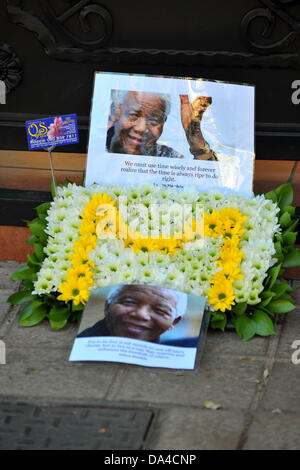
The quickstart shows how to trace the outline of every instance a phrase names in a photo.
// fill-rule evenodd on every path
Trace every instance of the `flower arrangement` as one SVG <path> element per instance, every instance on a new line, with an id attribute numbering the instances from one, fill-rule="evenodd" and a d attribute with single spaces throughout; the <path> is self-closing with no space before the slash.
<path id="1" fill-rule="evenodd" d="M 292 289 L 286 281 L 282 280 L 283 268 L 300 265 L 300 256 L 295 247 L 296 235 L 294 231 L 298 221 L 294 219 L 295 209 L 292 205 L 292 186 L 288 183 L 266 194 L 249 198 L 235 194 L 223 194 L 217 191 L 201 192 L 191 188 L 180 192 L 170 189 L 149 185 L 134 187 L 93 185 L 86 188 L 68 183 L 57 188 L 53 203 L 44 203 L 36 208 L 38 217 L 28 224 L 32 234 L 27 243 L 34 245 L 34 254 L 28 256 L 27 265 L 12 275 L 12 279 L 23 281 L 24 290 L 11 295 L 8 301 L 15 305 L 25 304 L 20 313 L 19 324 L 25 326 L 33 326 L 48 317 L 53 330 L 61 329 L 68 321 L 79 319 L 91 289 L 108 285 L 137 283 L 152 284 L 176 289 L 206 297 L 211 310 L 210 327 L 224 330 L 226 326 L 233 325 L 240 337 L 246 340 L 257 334 L 265 336 L 274 333 L 272 317 L 278 313 L 286 313 L 294 308 L 290 294 Z"/>

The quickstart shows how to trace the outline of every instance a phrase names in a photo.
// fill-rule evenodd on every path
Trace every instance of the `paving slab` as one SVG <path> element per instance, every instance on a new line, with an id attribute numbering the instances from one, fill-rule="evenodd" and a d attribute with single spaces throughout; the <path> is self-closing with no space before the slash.
<path id="1" fill-rule="evenodd" d="M 277 354 L 277 358 L 280 358 L 290 360 L 294 350 L 292 347 L 293 342 L 296 340 L 300 340 L 300 308 L 289 313 L 284 315 L 282 332 L 279 343 Z"/>
<path id="2" fill-rule="evenodd" d="M 87 401 L 94 400 L 104 399 L 118 369 L 119 364 L 87 363 L 80 363 L 68 362 L 70 350 L 66 350 L 51 348 L 14 348 L 6 347 L 6 365 L 0 365 L 0 396 L 24 397 L 25 402 L 41 397 L 49 399 L 57 399 L 64 400 L 65 402 L 83 399 Z"/>
<path id="3" fill-rule="evenodd" d="M 76 409 L 89 407 L 93 410 L 105 408 L 107 416 L 98 417 L 100 440 L 86 432 L 92 442 L 88 448 L 113 448 L 107 439 L 115 439 L 123 425 L 113 426 L 115 409 L 122 414 L 125 409 L 133 413 L 146 410 L 148 418 L 155 408 L 157 416 L 153 421 L 144 447 L 152 450 L 235 449 L 299 449 L 300 435 L 300 365 L 291 364 L 292 342 L 300 337 L 300 308 L 286 315 L 280 316 L 280 326 L 272 338 L 256 337 L 247 342 L 242 342 L 234 332 L 221 332 L 209 330 L 203 354 L 194 371 L 144 368 L 138 366 L 113 363 L 67 362 L 78 327 L 75 323 L 57 332 L 53 332 L 47 320 L 33 328 L 25 328 L 18 325 L 17 309 L 6 303 L 7 297 L 19 288 L 19 283 L 9 279 L 12 273 L 23 265 L 15 262 L 0 262 L 0 339 L 6 340 L 6 365 L 0 364 L 0 403 L 4 400 L 15 409 L 20 401 L 32 407 L 33 413 L 41 413 L 36 410 L 47 408 L 44 417 L 50 434 L 43 439 L 43 432 L 37 427 L 23 426 L 12 410 L 12 421 L 20 430 L 18 445 L 30 448 L 58 448 L 63 443 L 67 449 L 71 441 L 63 441 L 62 436 L 72 436 L 72 417 L 64 419 L 63 405 Z M 82 427 L 75 421 L 73 437 L 79 443 L 75 448 L 85 448 L 88 444 L 82 438 L 86 420 L 82 418 Z M 149 421 L 134 445 L 126 442 L 125 433 L 120 437 L 125 449 L 137 449 L 142 443 L 142 435 L 149 426 Z M 300 307 L 300 281 L 293 281 L 295 303 Z M 207 410 L 203 404 L 207 399 L 222 407 L 217 410 Z M 267 366 L 271 375 L 265 381 L 262 374 Z M 4 441 L 0 425 L 0 449 Z M 279 338 L 278 348 L 274 364 L 273 358 Z M 53 430 L 60 419 L 61 426 Z M 78 416 L 85 416 L 81 410 Z"/>
<path id="4" fill-rule="evenodd" d="M 300 412 L 300 364 L 296 365 L 286 362 L 275 362 L 272 369 L 270 376 L 266 385 L 265 392 L 261 404 L 261 408 L 271 411 L 275 409 L 279 409 L 283 411 L 294 412 Z"/>
<path id="5" fill-rule="evenodd" d="M 5 320 L 8 312 L 11 306 L 12 305 L 7 303 L 7 298 L 11 295 L 12 291 L 7 289 L 1 289 L 0 292 L 0 327 Z"/>
<path id="6" fill-rule="evenodd" d="M 256 336 L 250 340 L 245 342 L 239 338 L 236 332 L 230 331 L 225 331 L 225 332 L 214 330 L 209 330 L 204 348 L 206 354 L 223 355 L 254 356 L 264 356 L 267 351 L 269 343 L 269 338 Z"/>
<path id="7" fill-rule="evenodd" d="M 25 348 L 30 347 L 40 347 L 67 348 L 71 349 L 78 332 L 78 323 L 70 323 L 60 330 L 56 331 L 53 331 L 49 322 L 47 319 L 41 323 L 32 327 L 23 327 L 18 324 L 18 319 L 19 315 L 16 315 L 16 317 L 10 328 L 7 332 L 4 339 L 8 347 L 21 346 Z"/>
<path id="8" fill-rule="evenodd" d="M 146 441 L 146 447 L 156 450 L 227 450 L 232 450 L 236 448 L 238 444 L 241 431 L 243 427 L 244 419 L 243 413 L 221 410 L 205 410 L 192 407 L 172 407 L 161 412 L 155 426 L 155 432 L 151 433 L 149 441 Z"/>
<path id="9" fill-rule="evenodd" d="M 283 327 L 278 349 L 277 357 L 291 360 L 290 359 L 293 352 L 292 345 L 295 340 L 300 340 L 300 281 L 296 280 L 292 284 L 294 291 L 291 295 L 297 308 L 293 311 L 286 314 L 279 315 L 277 316 L 282 323 Z"/>
<path id="10" fill-rule="evenodd" d="M 127 366 L 127 371 L 111 399 L 126 401 L 141 401 L 154 404 L 171 404 L 192 405 L 202 407 L 206 400 L 219 404 L 224 408 L 242 410 L 248 409 L 257 387 L 257 381 L 261 378 L 263 371 L 263 363 L 257 360 L 209 356 L 205 354 L 202 358 L 201 362 L 195 371 L 174 371 L 166 369 L 151 369 L 131 366 Z"/>
<path id="11" fill-rule="evenodd" d="M 293 290 L 294 288 L 294 292 L 291 294 L 295 302 L 296 306 L 299 306 L 300 308 L 300 280 L 293 280 L 292 285 Z"/>
<path id="12" fill-rule="evenodd" d="M 243 448 L 245 450 L 299 450 L 300 436 L 300 414 L 281 413 L 275 412 L 276 413 L 259 412 L 254 415 L 252 424 L 248 430 L 248 436 L 245 444 Z"/>
<path id="13" fill-rule="evenodd" d="M 8 289 L 12 291 L 12 292 L 17 291 L 19 286 L 19 282 L 10 280 L 11 275 L 17 270 L 26 265 L 24 264 L 26 263 L 19 263 L 15 261 L 0 261 L 0 289 Z"/>

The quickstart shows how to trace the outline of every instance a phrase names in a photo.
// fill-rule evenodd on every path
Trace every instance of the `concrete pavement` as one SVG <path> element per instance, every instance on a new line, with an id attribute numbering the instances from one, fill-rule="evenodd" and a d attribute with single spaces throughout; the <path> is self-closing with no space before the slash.
<path id="1" fill-rule="evenodd" d="M 18 288 L 18 284 L 8 278 L 20 266 L 15 261 L 0 262 L 0 338 L 6 344 L 6 365 L 0 365 L 0 448 L 6 448 L 6 432 L 10 431 L 10 442 L 17 448 L 35 447 L 39 448 L 59 446 L 63 444 L 53 432 L 54 423 L 66 423 L 61 417 L 67 408 L 79 417 L 68 430 L 75 435 L 82 425 L 88 430 L 87 416 L 93 416 L 92 425 L 98 426 L 97 431 L 90 443 L 90 447 L 108 449 L 113 448 L 161 450 L 276 449 L 300 449 L 300 365 L 292 364 L 291 357 L 294 351 L 291 347 L 294 340 L 300 340 L 300 280 L 292 281 L 297 311 L 279 317 L 276 326 L 276 334 L 269 338 L 257 337 L 244 343 L 232 332 L 208 332 L 207 341 L 201 360 L 194 371 L 179 371 L 149 368 L 113 363 L 69 363 L 68 358 L 77 330 L 77 325 L 70 325 L 54 333 L 47 322 L 31 328 L 18 327 L 18 309 L 6 304 L 6 298 Z M 16 419 L 18 413 L 18 431 L 14 440 L 8 424 Z M 35 424 L 33 416 L 42 414 L 46 413 L 44 423 Z M 27 413 L 30 424 L 21 428 L 19 421 Z M 221 406 L 216 410 L 205 408 L 206 400 Z M 123 422 L 124 433 L 119 437 L 120 425 L 118 419 Z M 44 432 L 51 437 L 41 440 Z M 127 434 L 133 437 L 127 443 Z M 76 439 L 71 440 L 76 449 Z"/>

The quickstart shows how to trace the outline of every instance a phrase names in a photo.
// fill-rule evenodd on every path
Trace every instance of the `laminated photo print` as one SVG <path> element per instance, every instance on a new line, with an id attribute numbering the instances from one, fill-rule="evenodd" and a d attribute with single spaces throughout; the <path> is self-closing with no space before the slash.
<path id="1" fill-rule="evenodd" d="M 209 320 L 209 312 L 206 308 L 206 298 L 184 293 L 180 291 L 149 285 L 134 285 L 118 285 L 95 289 L 91 293 L 84 311 L 79 332 L 74 342 L 69 361 L 105 361 L 118 362 L 153 367 L 159 367 L 179 369 L 194 369 L 197 352 L 199 358 L 204 344 Z"/>
<path id="2" fill-rule="evenodd" d="M 254 86 L 201 79 L 177 78 L 155 76 L 98 72 L 95 76 L 90 125 L 90 130 L 86 176 L 86 186 L 94 183 L 105 184 L 140 184 L 146 182 L 181 189 L 193 185 L 201 190 L 229 190 L 250 196 L 252 192 L 254 155 Z"/>

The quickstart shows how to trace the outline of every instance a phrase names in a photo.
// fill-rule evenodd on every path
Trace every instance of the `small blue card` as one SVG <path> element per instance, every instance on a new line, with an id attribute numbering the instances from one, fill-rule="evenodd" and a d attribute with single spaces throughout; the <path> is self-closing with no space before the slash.
<path id="1" fill-rule="evenodd" d="M 75 114 L 53 117 L 28 121 L 26 121 L 26 127 L 28 144 L 29 150 L 34 150 L 56 146 L 78 143 L 79 141 L 77 122 L 77 118 Z"/>

